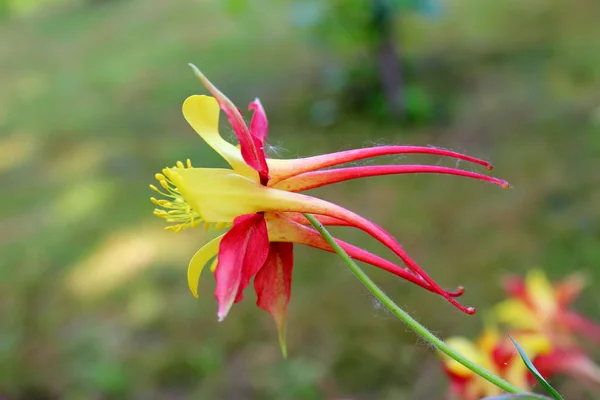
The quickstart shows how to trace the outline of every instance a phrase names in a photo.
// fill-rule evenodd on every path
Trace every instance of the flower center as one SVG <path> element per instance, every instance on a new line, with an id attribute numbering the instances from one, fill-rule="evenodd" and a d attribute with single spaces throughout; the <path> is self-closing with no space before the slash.
<path id="1" fill-rule="evenodd" d="M 200 216 L 185 200 L 174 183 L 170 179 L 166 177 L 166 168 L 160 173 L 155 174 L 156 179 L 164 190 L 164 192 L 154 185 L 149 185 L 151 189 L 168 199 L 157 199 L 151 196 L 150 201 L 161 208 L 156 208 L 153 213 L 157 216 L 166 220 L 166 222 L 173 224 L 164 229 L 175 232 L 179 232 L 186 228 L 195 228 L 203 226 L 204 230 L 221 229 L 232 226 L 232 224 L 223 222 L 211 223 L 204 221 Z M 192 167 L 191 161 L 188 158 L 185 166 L 181 161 L 177 161 L 175 168 L 183 169 Z"/>

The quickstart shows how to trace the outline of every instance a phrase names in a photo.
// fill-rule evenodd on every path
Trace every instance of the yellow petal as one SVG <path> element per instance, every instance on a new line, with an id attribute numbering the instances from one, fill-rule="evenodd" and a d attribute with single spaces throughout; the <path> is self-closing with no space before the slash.
<path id="1" fill-rule="evenodd" d="M 194 297 L 198 297 L 198 284 L 201 273 L 204 267 L 211 258 L 215 257 L 218 253 L 220 242 L 225 234 L 223 234 L 210 241 L 197 251 L 190 261 L 188 268 L 188 281 L 189 287 Z"/>
<path id="2" fill-rule="evenodd" d="M 327 214 L 341 210 L 337 206 L 322 200 L 300 194 L 288 192 L 263 186 L 257 182 L 228 169 L 200 168 L 183 169 L 175 168 L 168 168 L 163 171 L 177 188 L 185 200 L 206 222 L 213 223 L 223 222 L 230 223 L 235 218 L 240 215 L 271 211 L 284 211 L 311 212 L 317 214 Z"/>
<path id="3" fill-rule="evenodd" d="M 178 189 L 184 199 L 205 221 L 210 223 L 215 222 L 232 222 L 234 218 L 240 215 L 255 213 L 261 211 L 259 206 L 261 197 L 264 197 L 264 187 L 255 181 L 247 178 L 230 169 L 202 168 L 182 169 L 170 168 L 165 171 L 169 178 Z"/>
<path id="4" fill-rule="evenodd" d="M 182 109 L 184 117 L 196 132 L 219 154 L 229 163 L 234 170 L 240 174 L 253 179 L 258 180 L 258 173 L 244 162 L 239 149 L 222 138 L 219 133 L 218 128 L 220 109 L 217 100 L 213 97 L 201 95 L 194 95 L 187 98 L 184 103 Z"/>
<path id="5" fill-rule="evenodd" d="M 514 337 L 524 350 L 531 359 L 539 355 L 547 353 L 552 350 L 552 345 L 548 337 L 542 334 L 534 333 L 523 333 L 515 336 Z"/>
<path id="6" fill-rule="evenodd" d="M 445 341 L 452 348 L 468 359 L 478 364 L 481 364 L 483 358 L 481 353 L 474 343 L 466 338 L 460 337 L 454 337 Z M 465 378 L 474 376 L 474 373 L 463 365 L 443 354 L 442 355 L 443 361 L 447 369 L 451 372 L 457 375 Z"/>
<path id="7" fill-rule="evenodd" d="M 551 283 L 547 278 L 543 271 L 538 269 L 536 269 L 529 272 L 526 277 L 526 283 L 527 293 L 537 312 L 546 317 L 553 315 L 556 311 L 557 304 L 554 289 Z"/>
<path id="8" fill-rule="evenodd" d="M 214 273 L 216 269 L 218 262 L 218 257 L 215 257 L 212 263 L 211 264 L 210 271 Z"/>
<path id="9" fill-rule="evenodd" d="M 486 354 L 491 354 L 500 341 L 500 336 L 499 332 L 495 329 L 485 329 L 482 333 L 477 342 L 477 346 L 480 350 L 482 352 Z"/>
<path id="10" fill-rule="evenodd" d="M 497 304 L 494 309 L 498 321 L 516 329 L 539 329 L 540 325 L 539 317 L 522 301 L 518 299 L 507 299 Z"/>

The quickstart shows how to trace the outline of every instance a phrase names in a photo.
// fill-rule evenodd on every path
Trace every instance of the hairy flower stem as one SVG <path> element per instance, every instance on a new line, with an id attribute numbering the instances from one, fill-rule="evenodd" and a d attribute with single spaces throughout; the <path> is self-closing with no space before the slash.
<path id="1" fill-rule="evenodd" d="M 490 382 L 508 393 L 526 393 L 526 392 L 514 386 L 505 380 L 493 374 L 484 368 L 469 360 L 453 349 L 422 325 L 396 304 L 383 290 L 379 288 L 336 242 L 326 229 L 315 217 L 310 214 L 305 213 L 304 215 L 308 220 L 342 259 L 354 274 L 369 291 L 389 310 L 407 325 L 412 330 L 436 348 L 484 379 Z"/>

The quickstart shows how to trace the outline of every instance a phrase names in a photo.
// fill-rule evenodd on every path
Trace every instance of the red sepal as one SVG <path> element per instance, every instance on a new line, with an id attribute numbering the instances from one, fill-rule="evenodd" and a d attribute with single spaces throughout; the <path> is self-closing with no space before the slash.
<path id="1" fill-rule="evenodd" d="M 215 294 L 218 304 L 218 318 L 221 322 L 226 316 L 234 302 L 242 300 L 242 292 L 248 285 L 250 280 L 260 269 L 267 258 L 269 250 L 268 232 L 263 214 L 248 214 L 239 216 L 235 219 L 232 227 L 224 236 L 219 247 L 218 262 L 215 272 L 216 284 Z"/>
<path id="2" fill-rule="evenodd" d="M 381 165 L 379 166 L 371 166 L 351 167 L 338 169 L 322 170 L 304 173 L 291 177 L 272 186 L 278 189 L 294 192 L 299 192 L 320 187 L 331 184 L 354 179 L 376 176 L 398 174 L 431 173 L 461 176 L 485 181 L 493 183 L 505 188 L 511 187 L 507 181 L 485 175 L 459 169 L 439 166 L 425 165 Z"/>
<path id="3" fill-rule="evenodd" d="M 250 127 L 250 134 L 259 140 L 263 147 L 267 137 L 268 133 L 268 122 L 265 111 L 259 99 L 257 98 L 249 105 L 248 109 L 254 112 L 251 120 Z"/>
<path id="4" fill-rule="evenodd" d="M 293 264 L 293 243 L 274 242 L 269 244 L 269 253 L 266 261 L 264 265 L 257 274 L 254 280 L 254 285 L 257 296 L 257 305 L 271 314 L 276 324 L 278 331 L 280 344 L 284 358 L 287 354 L 285 336 L 288 304 L 291 296 L 291 284 Z"/>
<path id="5" fill-rule="evenodd" d="M 216 99 L 222 111 L 224 111 L 237 137 L 243 159 L 249 166 L 258 172 L 262 184 L 266 184 L 269 179 L 269 171 L 263 147 L 264 140 L 251 134 L 239 109 L 234 105 L 232 101 L 210 82 L 195 65 L 189 64 L 203 84 Z"/>

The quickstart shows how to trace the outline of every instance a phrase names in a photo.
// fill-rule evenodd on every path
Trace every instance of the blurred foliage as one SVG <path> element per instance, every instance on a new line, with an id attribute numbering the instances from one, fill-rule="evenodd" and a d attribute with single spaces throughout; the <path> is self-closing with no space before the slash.
<path id="1" fill-rule="evenodd" d="M 431 9 L 428 5 L 435 4 L 435 0 L 426 1 L 416 0 L 341 0 L 319 1 L 306 0 L 294 2 L 293 14 L 296 25 L 304 29 L 308 28 L 316 48 L 328 54 L 328 58 L 341 59 L 343 68 L 328 68 L 327 73 L 337 75 L 335 81 L 324 77 L 323 82 L 325 93 L 342 113 L 362 114 L 368 117 L 383 118 L 395 117 L 409 123 L 424 123 L 433 120 L 434 107 L 431 95 L 421 83 L 414 72 L 413 60 L 405 56 L 401 42 L 397 37 L 404 14 L 419 13 L 431 16 Z"/>
<path id="2" fill-rule="evenodd" d="M 350 113 L 380 119 L 393 117 L 409 124 L 422 124 L 434 120 L 435 107 L 445 107 L 444 102 L 435 103 L 429 90 L 421 84 L 417 71 L 418 67 L 413 59 L 406 57 L 396 44 L 397 28 L 405 14 L 416 13 L 434 19 L 442 10 L 439 0 L 331 0 L 327 1 L 307 0 L 298 0 L 290 2 L 289 17 L 295 27 L 305 34 L 315 50 L 329 60 L 321 69 L 321 96 L 326 97 L 311 105 L 316 122 L 326 126 L 333 124 L 340 114 Z M 220 3 L 228 14 L 239 18 L 250 5 L 249 0 L 227 0 Z M 380 48 L 388 42 L 393 46 L 387 49 L 388 55 Z M 390 71 L 387 76 L 381 69 Z"/>
<path id="3" fill-rule="evenodd" d="M 0 0 L 0 18 L 6 18 L 10 16 L 29 14 L 41 8 L 50 6 L 52 5 L 68 3 L 68 0 Z M 70 1 L 71 3 L 74 1 Z"/>
<path id="4" fill-rule="evenodd" d="M 447 0 L 435 18 L 417 11 L 400 13 L 395 39 L 400 45 L 405 75 L 417 83 L 412 95 L 425 123 L 411 129 L 370 117 L 379 113 L 352 113 L 338 103 L 356 97 L 369 109 L 382 110 L 383 100 L 347 85 L 346 73 L 357 74 L 348 81 L 372 80 L 371 66 L 358 57 L 365 44 L 339 32 L 335 41 L 298 24 L 297 1 L 256 0 L 251 6 L 231 2 L 226 10 L 218 0 L 122 0 L 52 4 L 4 19 L 1 30 L 0 155 L 0 255 L 0 395 L 12 399 L 263 399 L 438 399 L 447 384 L 432 352 L 378 307 L 334 256 L 298 248 L 289 325 L 289 360 L 282 360 L 270 317 L 255 307 L 250 293 L 223 324 L 217 324 L 210 275 L 200 284 L 205 294 L 198 302 L 189 295 L 184 274 L 189 257 L 209 235 L 198 231 L 169 234 L 152 214 L 146 186 L 159 168 L 190 156 L 198 166 L 221 163 L 181 118 L 180 106 L 185 96 L 202 91 L 185 64 L 196 62 L 241 108 L 258 95 L 270 114 L 272 150 L 288 158 L 374 143 L 405 143 L 444 146 L 493 160 L 500 176 L 514 183 L 514 191 L 500 191 L 491 186 L 441 176 L 389 177 L 347 183 L 318 193 L 386 226 L 443 286 L 466 285 L 465 301 L 483 312 L 502 295 L 496 281 L 507 271 L 519 273 L 533 266 L 543 266 L 552 278 L 583 268 L 595 283 L 600 279 L 600 31 L 597 0 L 501 1 Z M 442 300 L 374 270 L 373 277 L 423 323 L 446 336 L 471 334 L 479 321 L 454 311 Z M 579 305 L 584 313 L 600 319 L 600 294 L 590 289 Z M 569 399 L 593 398 L 581 387 L 558 381 L 557 388 Z M 342 231 L 338 235 L 374 251 L 382 250 L 359 233 Z M 326 46 L 314 46 L 317 37 Z"/>

